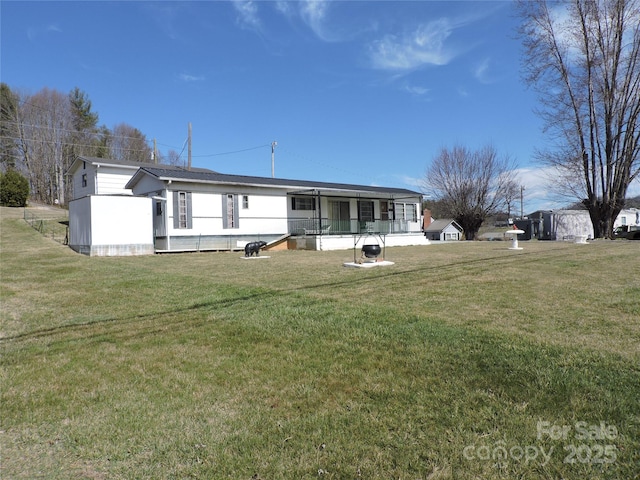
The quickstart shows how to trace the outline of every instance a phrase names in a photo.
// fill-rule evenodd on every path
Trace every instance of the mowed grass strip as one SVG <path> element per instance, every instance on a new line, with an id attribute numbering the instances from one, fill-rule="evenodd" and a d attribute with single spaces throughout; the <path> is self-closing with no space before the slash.
<path id="1" fill-rule="evenodd" d="M 633 271 L 639 248 L 632 242 L 597 242 L 591 246 L 528 242 L 521 253 L 510 252 L 504 242 L 388 249 L 386 253 L 396 266 L 368 271 L 342 268 L 353 252 L 272 252 L 270 260 L 242 261 L 238 253 L 183 254 L 133 258 L 86 258 L 41 236 L 2 209 L 2 383 L 2 478 L 441 478 L 464 479 L 487 478 L 636 478 L 640 471 L 640 394 L 638 300 L 640 281 Z M 567 436 L 538 435 L 539 425 L 570 427 Z M 596 438 L 601 421 L 617 430 L 607 438 Z M 592 439 L 577 438 L 576 422 L 593 432 Z"/>

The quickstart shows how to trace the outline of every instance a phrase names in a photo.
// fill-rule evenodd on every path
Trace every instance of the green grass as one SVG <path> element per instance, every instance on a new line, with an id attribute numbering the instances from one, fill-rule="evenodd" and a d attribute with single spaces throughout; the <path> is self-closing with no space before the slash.
<path id="1" fill-rule="evenodd" d="M 640 277 L 637 270 L 640 243 L 603 241 L 584 246 L 552 242 L 522 242 L 522 252 L 509 251 L 505 242 L 477 242 L 386 250 L 395 266 L 363 271 L 343 267 L 353 252 L 272 252 L 269 260 L 243 261 L 238 253 L 177 254 L 126 258 L 87 258 L 38 234 L 25 223 L 20 212 L 2 208 L 1 241 L 2 347 L 1 448 L 1 478 L 94 479 L 253 479 L 355 478 L 414 479 L 640 479 Z M 576 423 L 613 425 L 618 433 L 610 439 L 577 439 Z M 537 437 L 538 421 L 572 428 L 567 438 Z M 507 458 L 496 458 L 500 446 L 507 449 Z M 535 459 L 520 457 L 525 450 L 538 455 Z M 552 452 L 546 462 L 539 451 Z"/>

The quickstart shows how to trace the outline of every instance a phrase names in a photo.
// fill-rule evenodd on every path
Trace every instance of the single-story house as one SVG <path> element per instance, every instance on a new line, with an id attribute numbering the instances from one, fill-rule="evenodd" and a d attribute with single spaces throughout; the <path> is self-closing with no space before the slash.
<path id="1" fill-rule="evenodd" d="M 189 169 L 152 164 L 136 164 L 132 170 L 129 165 L 118 174 L 128 179 L 105 195 L 87 188 L 89 175 L 96 175 L 100 186 L 100 176 L 108 162 L 80 157 L 69 171 L 73 178 L 74 198 L 70 203 L 70 245 L 74 250 L 96 255 L 103 254 L 123 255 L 158 252 L 217 250 L 232 250 L 241 248 L 248 242 L 258 240 L 284 245 L 288 248 L 327 250 L 352 248 L 358 237 L 368 233 L 383 235 L 386 246 L 409 245 L 425 245 L 429 243 L 422 233 L 420 211 L 422 194 L 405 189 L 224 174 L 204 169 Z M 146 203 L 150 218 L 140 213 L 140 204 L 134 210 L 127 207 L 123 197 Z M 108 226 L 101 225 L 101 232 L 109 232 L 109 237 L 96 238 L 93 231 L 99 219 L 112 219 Z M 107 240 L 116 244 L 96 243 Z M 96 167 L 85 179 L 81 177 Z M 112 169 L 120 167 L 114 163 Z"/>
<path id="2" fill-rule="evenodd" d="M 461 240 L 463 231 L 462 227 L 452 219 L 438 219 L 440 220 L 435 220 L 425 227 L 424 234 L 427 239 L 431 241 L 456 241 Z"/>

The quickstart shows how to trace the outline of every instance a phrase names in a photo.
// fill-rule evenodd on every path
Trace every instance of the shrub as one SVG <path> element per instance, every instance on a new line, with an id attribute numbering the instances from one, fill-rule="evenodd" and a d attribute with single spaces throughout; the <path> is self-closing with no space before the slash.
<path id="1" fill-rule="evenodd" d="M 4 174 L 0 174 L 0 205 L 12 207 L 22 207 L 26 206 L 27 201 L 29 194 L 29 184 L 26 178 L 16 171 L 10 170 Z"/>

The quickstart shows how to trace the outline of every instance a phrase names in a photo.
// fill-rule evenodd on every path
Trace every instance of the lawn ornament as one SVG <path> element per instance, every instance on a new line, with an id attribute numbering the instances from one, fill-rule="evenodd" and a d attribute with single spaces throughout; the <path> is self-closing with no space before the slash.
<path id="1" fill-rule="evenodd" d="M 245 257 L 250 257 L 255 254 L 255 256 L 259 256 L 259 252 L 261 248 L 266 247 L 267 243 L 263 241 L 259 241 L 255 242 L 251 242 L 246 244 L 245 247 Z"/>
<path id="2" fill-rule="evenodd" d="M 511 236 L 512 242 L 512 244 L 510 248 L 509 246 L 509 250 L 522 250 L 522 247 L 519 247 L 518 242 L 518 234 L 524 234 L 525 232 L 526 231 L 519 229 L 514 223 L 513 229 L 507 230 L 505 233 L 506 236 Z"/>

